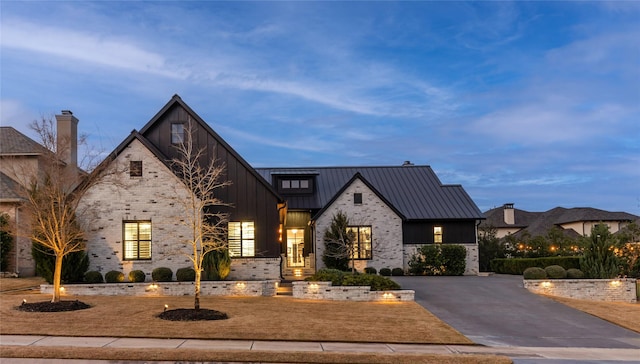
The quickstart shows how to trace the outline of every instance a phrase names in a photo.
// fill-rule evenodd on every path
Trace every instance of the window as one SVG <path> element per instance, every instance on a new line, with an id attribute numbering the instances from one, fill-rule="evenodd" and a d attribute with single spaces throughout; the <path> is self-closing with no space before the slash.
<path id="1" fill-rule="evenodd" d="M 440 226 L 435 226 L 434 229 L 434 243 L 442 243 L 442 227 Z"/>
<path id="2" fill-rule="evenodd" d="M 126 221 L 123 223 L 124 237 L 124 260 L 151 260 L 151 221 Z"/>
<path id="3" fill-rule="evenodd" d="M 229 253 L 231 257 L 251 257 L 255 256 L 255 231 L 254 222 L 250 221 L 243 222 L 228 222 L 228 243 Z"/>
<path id="4" fill-rule="evenodd" d="M 361 205 L 362 203 L 362 193 L 354 193 L 354 204 L 357 205 Z"/>
<path id="5" fill-rule="evenodd" d="M 347 233 L 353 237 L 353 246 L 352 259 L 372 259 L 372 251 L 371 226 L 351 226 L 347 228 Z"/>
<path id="6" fill-rule="evenodd" d="M 284 193 L 300 193 L 311 192 L 311 183 L 310 179 L 303 179 L 297 178 L 299 179 L 284 179 L 280 180 L 280 191 Z"/>
<path id="7" fill-rule="evenodd" d="M 171 143 L 174 144 L 179 144 L 183 143 L 184 139 L 184 124 L 180 123 L 172 123 L 171 126 Z"/>
<path id="8" fill-rule="evenodd" d="M 142 177 L 142 161 L 130 161 L 130 177 Z"/>

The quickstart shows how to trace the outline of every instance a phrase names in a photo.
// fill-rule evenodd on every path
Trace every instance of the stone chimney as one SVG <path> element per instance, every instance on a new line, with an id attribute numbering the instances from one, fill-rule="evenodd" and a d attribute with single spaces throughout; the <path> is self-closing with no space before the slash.
<path id="1" fill-rule="evenodd" d="M 507 203 L 503 205 L 504 221 L 506 224 L 511 225 L 515 224 L 515 215 L 514 204 L 512 203 Z"/>
<path id="2" fill-rule="evenodd" d="M 77 149 L 78 138 L 77 127 L 79 121 L 70 110 L 62 110 L 60 115 L 55 115 L 57 123 L 56 130 L 57 135 L 56 146 L 59 156 L 67 165 L 75 170 L 78 164 Z"/>

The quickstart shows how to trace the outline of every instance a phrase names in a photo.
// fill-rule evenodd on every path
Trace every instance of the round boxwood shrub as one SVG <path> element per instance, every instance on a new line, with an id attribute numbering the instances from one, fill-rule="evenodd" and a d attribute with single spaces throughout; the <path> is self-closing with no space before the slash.
<path id="1" fill-rule="evenodd" d="M 365 267 L 364 270 L 365 273 L 368 274 L 373 274 L 373 275 L 377 274 L 377 270 L 373 267 Z"/>
<path id="2" fill-rule="evenodd" d="M 539 267 L 530 267 L 526 269 L 525 269 L 523 273 L 524 280 L 525 279 L 543 279 L 547 278 L 547 274 L 545 270 Z"/>
<path id="3" fill-rule="evenodd" d="M 170 268 L 166 267 L 159 267 L 152 270 L 152 277 L 153 281 L 160 282 L 168 282 L 172 281 L 173 273 L 173 272 Z"/>
<path id="4" fill-rule="evenodd" d="M 185 268 L 181 268 L 176 271 L 176 277 L 177 281 L 179 281 L 190 282 L 195 281 L 195 271 L 193 268 L 187 267 Z"/>
<path id="5" fill-rule="evenodd" d="M 146 276 L 144 272 L 140 270 L 133 270 L 129 272 L 128 278 L 129 282 L 143 282 L 146 280 Z"/>
<path id="6" fill-rule="evenodd" d="M 391 269 L 389 268 L 381 268 L 379 272 L 381 276 L 390 276 L 392 273 Z"/>
<path id="7" fill-rule="evenodd" d="M 392 272 L 391 270 L 391 275 L 394 276 L 403 276 L 404 274 L 404 270 L 401 268 L 393 268 Z"/>
<path id="8" fill-rule="evenodd" d="M 580 270 L 575 268 L 571 268 L 566 271 L 567 275 L 565 276 L 569 279 L 580 279 L 584 278 L 584 273 Z"/>
<path id="9" fill-rule="evenodd" d="M 94 284 L 97 283 L 104 283 L 104 279 L 101 273 L 97 271 L 90 271 L 85 274 L 85 275 L 84 279 L 86 283 Z"/>
<path id="10" fill-rule="evenodd" d="M 123 273 L 118 271 L 113 270 L 108 272 L 105 275 L 105 281 L 108 283 L 119 283 L 124 282 L 124 275 Z"/>
<path id="11" fill-rule="evenodd" d="M 558 265 L 557 265 L 546 266 L 545 271 L 546 273 L 548 278 L 553 279 L 562 279 L 566 278 L 567 274 L 565 269 L 562 267 Z"/>

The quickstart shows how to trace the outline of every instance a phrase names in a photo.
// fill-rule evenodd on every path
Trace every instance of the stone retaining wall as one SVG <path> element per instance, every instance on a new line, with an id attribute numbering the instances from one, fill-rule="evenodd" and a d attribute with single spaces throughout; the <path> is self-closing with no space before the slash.
<path id="1" fill-rule="evenodd" d="M 113 296 L 117 295 L 134 296 L 185 296 L 194 294 L 194 282 L 160 282 L 152 283 L 149 282 L 145 283 L 115 283 L 93 284 L 72 284 L 63 286 L 64 290 L 61 294 L 69 296 L 90 296 L 94 295 Z M 274 280 L 266 280 L 264 281 L 205 281 L 201 282 L 201 294 L 204 296 L 275 296 L 277 287 L 278 281 Z M 44 284 L 40 286 L 41 293 L 52 294 L 53 290 L 53 286 L 48 284 Z"/>
<path id="2" fill-rule="evenodd" d="M 633 303 L 637 302 L 636 283 L 636 279 L 554 279 L 552 280 L 524 280 L 524 287 L 530 291 L 535 293 L 563 297 L 587 300 L 621 302 L 629 302 Z"/>
<path id="3" fill-rule="evenodd" d="M 305 281 L 301 282 L 293 282 L 293 297 L 301 299 L 326 300 L 363 301 L 390 302 L 397 302 L 414 301 L 415 292 L 411 290 L 371 291 L 370 286 L 332 286 L 331 282 L 310 282 Z"/>

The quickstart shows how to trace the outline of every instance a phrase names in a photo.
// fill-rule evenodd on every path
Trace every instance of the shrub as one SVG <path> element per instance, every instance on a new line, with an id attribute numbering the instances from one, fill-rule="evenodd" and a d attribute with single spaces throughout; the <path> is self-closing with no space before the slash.
<path id="1" fill-rule="evenodd" d="M 584 274 L 581 270 L 573 268 L 569 268 L 571 269 L 566 270 L 567 275 L 565 276 L 569 279 L 580 279 L 584 278 Z"/>
<path id="2" fill-rule="evenodd" d="M 432 245 L 424 245 L 418 249 L 417 254 L 412 255 L 409 261 L 409 272 L 416 275 L 463 275 L 466 267 L 466 248 L 460 245 L 452 245 L 434 244 Z"/>
<path id="3" fill-rule="evenodd" d="M 403 276 L 404 274 L 404 270 L 401 268 L 393 268 L 392 272 L 391 270 L 391 275 L 394 276 Z"/>
<path id="4" fill-rule="evenodd" d="M 124 282 L 124 275 L 123 273 L 118 271 L 113 270 L 108 272 L 105 275 L 105 281 L 108 283 L 119 283 Z"/>
<path id="5" fill-rule="evenodd" d="M 187 267 L 185 268 L 181 268 L 176 271 L 176 280 L 178 281 L 191 282 L 195 281 L 195 271 L 193 268 Z"/>
<path id="6" fill-rule="evenodd" d="M 104 281 L 103 277 L 101 273 L 97 271 L 90 271 L 85 274 L 85 275 L 84 279 L 86 283 L 94 284 L 99 283 L 104 283 Z"/>
<path id="7" fill-rule="evenodd" d="M 4 272 L 7 271 L 9 261 L 8 260 L 8 255 L 11 250 L 13 246 L 13 236 L 9 232 L 9 215 L 4 213 L 0 214 L 0 271 Z"/>
<path id="8" fill-rule="evenodd" d="M 543 268 L 552 265 L 560 265 L 565 269 L 576 268 L 576 269 L 580 268 L 580 257 L 572 256 L 560 256 L 558 257 L 524 258 L 513 258 L 493 259 L 491 262 L 491 268 L 495 273 L 502 274 L 522 275 L 527 268 L 532 267 L 536 267 Z"/>
<path id="9" fill-rule="evenodd" d="M 598 224 L 592 228 L 591 233 L 590 241 L 584 252 L 584 256 L 581 261 L 580 268 L 584 273 L 587 278 L 602 279 L 608 279 L 617 277 L 620 271 L 618 264 L 618 260 L 613 249 L 613 239 L 607 225 L 603 224 Z"/>
<path id="10" fill-rule="evenodd" d="M 423 257 L 419 254 L 412 254 L 408 262 L 409 269 L 409 273 L 415 275 L 424 275 L 425 271 L 425 263 Z"/>
<path id="11" fill-rule="evenodd" d="M 543 268 L 537 267 L 528 267 L 523 273 L 524 280 L 525 279 L 543 279 L 547 278 L 547 274 L 545 270 Z"/>
<path id="12" fill-rule="evenodd" d="M 221 249 L 207 252 L 204 257 L 203 265 L 204 271 L 202 277 L 203 280 L 223 280 L 230 274 L 231 260 L 228 249 Z"/>
<path id="13" fill-rule="evenodd" d="M 466 248 L 461 245 L 442 245 L 441 250 L 442 258 L 445 268 L 443 275 L 454 276 L 459 276 L 464 274 L 466 267 Z"/>
<path id="14" fill-rule="evenodd" d="M 548 278 L 553 279 L 562 279 L 566 278 L 567 274 L 566 270 L 562 267 L 558 265 L 552 265 L 544 268 Z"/>
<path id="15" fill-rule="evenodd" d="M 392 273 L 391 269 L 387 268 L 381 268 L 379 272 L 380 275 L 385 276 L 390 276 Z"/>
<path id="16" fill-rule="evenodd" d="M 365 267 L 364 270 L 365 273 L 368 274 L 375 275 L 377 274 L 377 270 L 373 267 Z"/>
<path id="17" fill-rule="evenodd" d="M 129 272 L 128 277 L 129 282 L 143 282 L 146 280 L 146 276 L 144 272 L 140 270 L 133 270 Z"/>
<path id="18" fill-rule="evenodd" d="M 342 285 L 343 277 L 344 279 L 345 274 L 350 274 L 342 271 L 341 270 L 325 268 L 317 271 L 314 275 L 305 279 L 307 281 L 331 281 L 333 286 L 338 286 Z"/>
<path id="19" fill-rule="evenodd" d="M 399 284 L 386 277 L 381 276 L 377 275 L 365 274 L 359 275 L 345 275 L 341 286 L 370 286 L 372 291 L 391 290 L 395 290 L 400 289 Z"/>
<path id="20" fill-rule="evenodd" d="M 354 235 L 348 233 L 347 230 L 349 223 L 348 217 L 343 212 L 339 211 L 332 217 L 331 225 L 324 231 L 323 239 L 325 248 L 322 257 L 322 261 L 327 268 L 346 271 L 349 267 L 349 255 L 346 248 L 350 245 Z"/>
<path id="21" fill-rule="evenodd" d="M 157 267 L 159 268 L 155 268 L 152 272 L 152 277 L 153 281 L 160 282 L 168 282 L 172 281 L 173 273 L 171 269 L 166 267 Z"/>
<path id="22" fill-rule="evenodd" d="M 89 259 L 87 255 L 84 251 L 70 252 L 63 259 L 61 277 L 61 283 L 78 283 L 83 282 L 84 278 L 89 266 Z M 55 268 L 55 256 L 52 250 L 34 242 L 32 245 L 32 256 L 35 262 L 37 275 L 45 279 L 49 284 L 53 284 L 53 276 Z"/>

